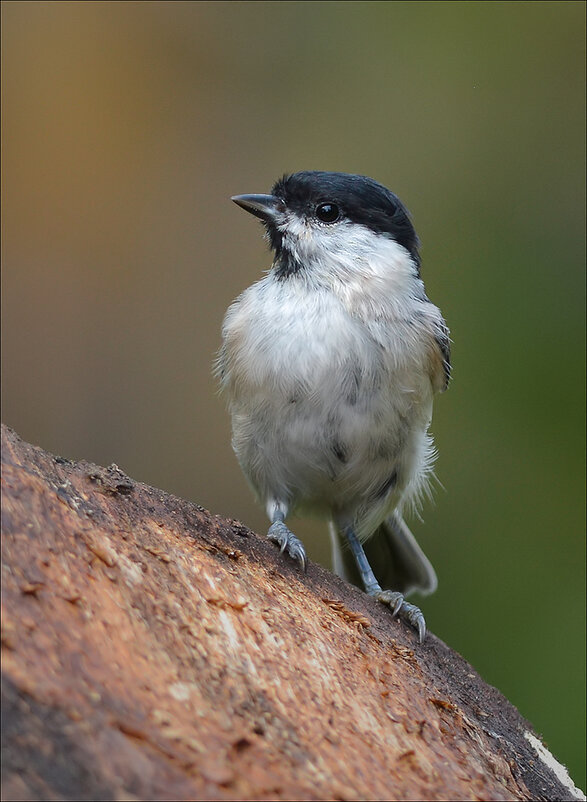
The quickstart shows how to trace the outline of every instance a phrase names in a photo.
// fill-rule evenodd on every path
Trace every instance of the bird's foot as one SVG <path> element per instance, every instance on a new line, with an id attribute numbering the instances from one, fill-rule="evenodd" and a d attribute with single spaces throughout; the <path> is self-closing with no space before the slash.
<path id="1" fill-rule="evenodd" d="M 426 625 L 424 617 L 420 609 L 416 606 L 406 601 L 401 593 L 388 590 L 380 590 L 373 593 L 374 597 L 391 608 L 393 615 L 398 617 L 407 623 L 417 631 L 419 642 L 422 643 L 426 635 Z"/>
<path id="2" fill-rule="evenodd" d="M 280 553 L 286 552 L 295 560 L 299 563 L 301 568 L 305 571 L 307 570 L 307 559 L 304 547 L 302 543 L 288 528 L 282 520 L 276 520 L 270 527 L 268 531 L 268 538 L 280 546 Z"/>

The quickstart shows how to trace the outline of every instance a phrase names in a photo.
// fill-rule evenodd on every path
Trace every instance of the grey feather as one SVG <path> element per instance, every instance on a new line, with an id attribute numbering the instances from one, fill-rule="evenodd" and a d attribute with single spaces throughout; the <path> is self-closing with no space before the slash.
<path id="1" fill-rule="evenodd" d="M 369 562 L 382 587 L 397 590 L 406 595 L 416 591 L 425 595 L 435 592 L 437 585 L 437 579 L 435 571 L 400 514 L 394 513 L 385 520 L 363 544 L 364 549 Z M 333 523 L 330 527 L 332 549 L 333 569 L 339 576 L 360 587 L 362 583 L 353 556 L 344 544 L 344 539 Z"/>

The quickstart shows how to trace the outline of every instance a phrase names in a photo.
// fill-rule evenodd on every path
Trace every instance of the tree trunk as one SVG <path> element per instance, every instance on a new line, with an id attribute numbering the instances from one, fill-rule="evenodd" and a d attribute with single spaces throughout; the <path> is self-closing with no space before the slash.
<path id="1" fill-rule="evenodd" d="M 129 479 L 116 465 L 105 468 L 54 457 L 22 441 L 10 429 L 2 427 L 3 533 L 3 798 L 12 800 L 375 799 L 406 800 L 570 800 L 582 797 L 512 705 L 461 658 L 430 633 L 423 644 L 385 608 L 314 563 L 305 575 L 271 543 L 236 522 L 212 516 L 201 507 Z"/>

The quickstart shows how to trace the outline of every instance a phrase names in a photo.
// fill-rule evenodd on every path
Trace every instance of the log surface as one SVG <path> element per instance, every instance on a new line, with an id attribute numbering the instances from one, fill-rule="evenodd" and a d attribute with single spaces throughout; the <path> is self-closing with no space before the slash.
<path id="1" fill-rule="evenodd" d="M 423 644 L 382 606 L 314 563 L 305 575 L 271 543 L 236 522 L 213 516 L 199 506 L 129 479 L 116 465 L 106 468 L 53 456 L 22 441 L 12 430 L 2 427 L 2 565 L 3 799 L 23 800 L 244 799 L 537 800 L 579 798 L 538 755 L 528 737 L 532 727 L 457 654 L 430 633 Z"/>

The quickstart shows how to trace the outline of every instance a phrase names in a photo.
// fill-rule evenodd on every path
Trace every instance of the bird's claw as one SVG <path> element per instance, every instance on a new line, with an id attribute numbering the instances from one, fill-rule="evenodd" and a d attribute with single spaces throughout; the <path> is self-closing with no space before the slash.
<path id="1" fill-rule="evenodd" d="M 393 617 L 398 615 L 404 603 L 404 598 L 401 593 L 389 590 L 381 590 L 376 593 L 377 599 L 391 608 Z"/>
<path id="2" fill-rule="evenodd" d="M 401 593 L 385 590 L 376 594 L 377 599 L 391 608 L 393 616 L 397 616 L 407 623 L 417 631 L 419 643 L 422 643 L 426 635 L 426 626 L 425 619 L 420 609 L 416 606 L 406 601 Z"/>
<path id="3" fill-rule="evenodd" d="M 307 559 L 304 547 L 302 543 L 288 528 L 283 521 L 278 520 L 271 525 L 268 531 L 268 538 L 279 545 L 281 553 L 287 552 L 293 559 L 297 561 L 304 572 L 307 570 Z"/>

